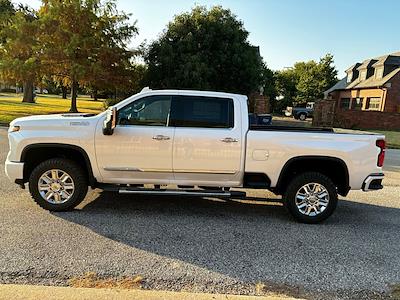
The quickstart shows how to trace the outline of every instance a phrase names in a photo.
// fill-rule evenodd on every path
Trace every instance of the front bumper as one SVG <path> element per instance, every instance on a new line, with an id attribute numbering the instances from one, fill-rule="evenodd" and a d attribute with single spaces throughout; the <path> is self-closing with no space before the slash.
<path id="1" fill-rule="evenodd" d="M 14 182 L 23 180 L 24 163 L 22 162 L 14 162 L 7 160 L 5 163 L 5 172 L 7 176 L 10 180 Z"/>
<path id="2" fill-rule="evenodd" d="M 382 181 L 384 177 L 384 174 L 382 173 L 378 173 L 376 174 L 370 174 L 364 181 L 362 186 L 362 190 L 364 191 L 368 191 L 379 190 L 383 188 Z"/>

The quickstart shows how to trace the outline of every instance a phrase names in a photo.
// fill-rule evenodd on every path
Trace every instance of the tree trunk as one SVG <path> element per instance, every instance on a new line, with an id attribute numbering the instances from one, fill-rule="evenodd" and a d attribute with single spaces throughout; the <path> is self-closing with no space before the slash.
<path id="1" fill-rule="evenodd" d="M 62 91 L 62 99 L 67 99 L 67 86 L 66 88 L 63 84 L 61 87 Z"/>
<path id="2" fill-rule="evenodd" d="M 93 91 L 93 95 L 94 101 L 98 101 L 98 96 L 97 89 L 94 89 Z"/>
<path id="3" fill-rule="evenodd" d="M 24 81 L 23 84 L 23 98 L 22 102 L 31 103 L 35 103 L 34 94 L 34 86 L 32 81 Z"/>
<path id="4" fill-rule="evenodd" d="M 76 103 L 77 97 L 78 83 L 77 81 L 73 81 L 71 85 L 71 105 L 70 112 L 74 113 L 78 112 Z"/>

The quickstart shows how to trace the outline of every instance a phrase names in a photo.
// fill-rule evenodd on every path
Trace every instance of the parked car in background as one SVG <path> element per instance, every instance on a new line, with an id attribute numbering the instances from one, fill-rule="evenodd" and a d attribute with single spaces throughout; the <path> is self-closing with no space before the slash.
<path id="1" fill-rule="evenodd" d="M 252 125 L 271 125 L 272 123 L 272 115 L 268 114 L 259 114 L 249 113 L 249 124 Z"/>
<path id="2" fill-rule="evenodd" d="M 308 118 L 312 118 L 313 117 L 314 107 L 315 102 L 308 102 L 305 107 L 293 107 L 292 110 L 292 114 L 295 119 L 298 119 L 304 121 Z"/>

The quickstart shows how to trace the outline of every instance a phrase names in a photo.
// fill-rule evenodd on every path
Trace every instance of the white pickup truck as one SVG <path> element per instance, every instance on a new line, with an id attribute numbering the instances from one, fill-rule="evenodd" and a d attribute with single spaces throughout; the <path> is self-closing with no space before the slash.
<path id="1" fill-rule="evenodd" d="M 216 92 L 144 89 L 141 93 L 132 96 L 100 114 L 62 114 L 19 118 L 11 122 L 8 135 L 10 148 L 5 165 L 6 173 L 10 179 L 23 187 L 28 182 L 31 195 L 38 205 L 48 210 L 59 211 L 70 209 L 78 205 L 85 197 L 89 186 L 121 193 L 180 195 L 220 197 L 243 196 L 243 193 L 231 191 L 233 187 L 270 190 L 282 196 L 284 204 L 295 218 L 302 222 L 313 223 L 322 221 L 331 215 L 337 204 L 338 194 L 345 196 L 351 189 L 368 191 L 382 189 L 382 168 L 385 152 L 384 136 L 368 134 L 338 134 L 329 129 L 309 128 L 311 129 L 270 126 L 249 126 L 247 96 Z"/>

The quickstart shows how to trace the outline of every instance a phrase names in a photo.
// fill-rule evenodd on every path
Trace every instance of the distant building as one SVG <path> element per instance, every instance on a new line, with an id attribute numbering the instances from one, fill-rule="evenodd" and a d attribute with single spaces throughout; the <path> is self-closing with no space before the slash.
<path id="1" fill-rule="evenodd" d="M 362 62 L 357 62 L 346 70 L 346 76 L 324 93 L 324 99 L 317 102 L 314 113 L 313 124 L 316 126 L 333 126 L 349 128 L 372 129 L 392 129 L 396 130 L 400 129 L 400 52 L 397 52 L 379 57 L 368 59 Z"/>
<path id="2" fill-rule="evenodd" d="M 392 54 L 366 60 L 361 63 L 357 63 L 346 70 L 347 76 L 341 80 L 335 85 L 325 92 L 325 98 L 335 100 L 339 109 L 344 110 L 360 110 L 388 112 L 400 112 L 400 51 Z"/>

